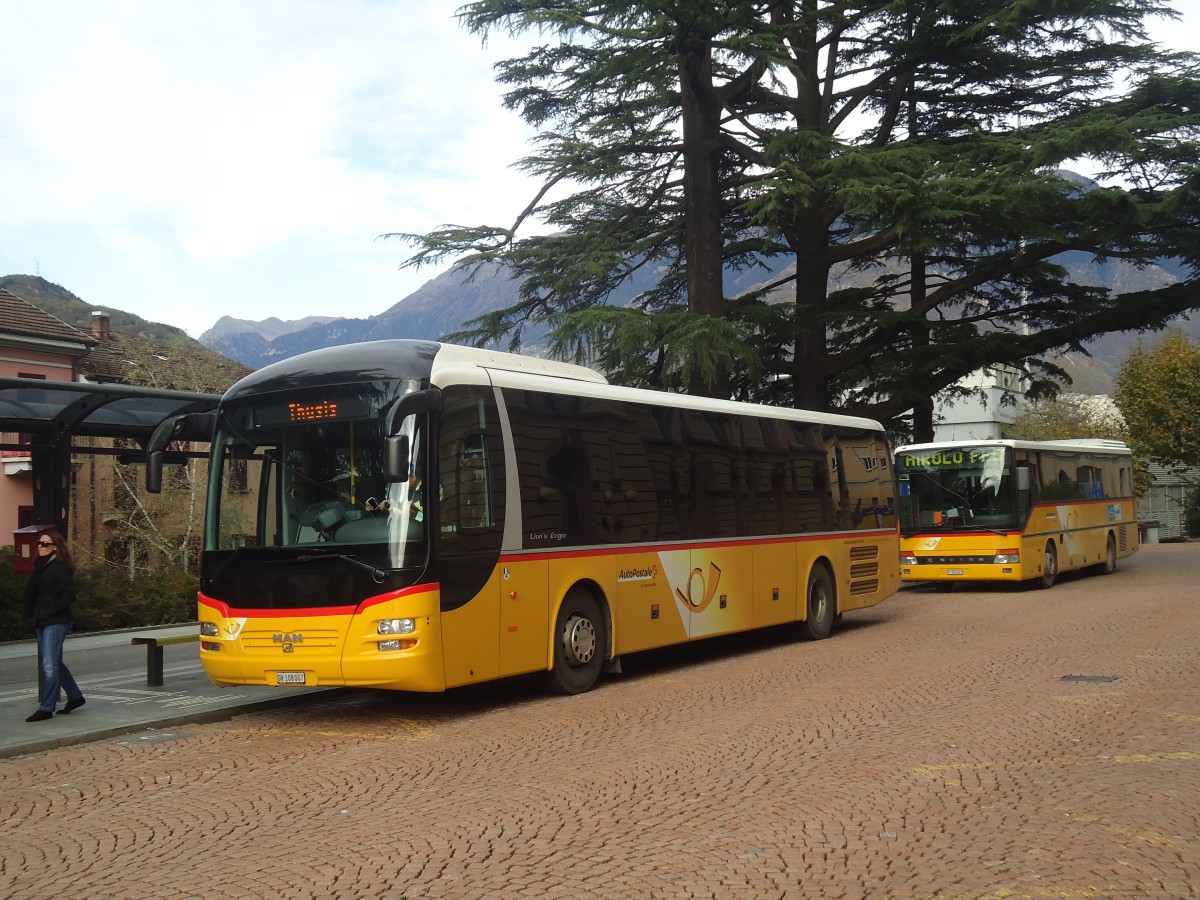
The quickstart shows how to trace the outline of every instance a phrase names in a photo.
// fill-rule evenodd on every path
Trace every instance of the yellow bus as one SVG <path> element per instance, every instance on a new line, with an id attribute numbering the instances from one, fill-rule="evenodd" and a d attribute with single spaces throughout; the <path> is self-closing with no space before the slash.
<path id="1" fill-rule="evenodd" d="M 1031 581 L 1048 589 L 1061 571 L 1089 568 L 1110 574 L 1119 560 L 1137 551 L 1139 541 L 1131 450 L 1121 441 L 1081 439 L 1058 441 L 995 440 L 915 444 L 896 448 L 895 466 L 898 483 L 901 542 L 901 578 L 906 582 L 934 582 L 945 588 L 967 581 Z"/>
<path id="2" fill-rule="evenodd" d="M 525 673 L 543 673 L 549 689 L 566 694 L 587 691 L 603 669 L 618 671 L 620 655 L 760 627 L 792 623 L 808 639 L 826 638 L 842 613 L 875 605 L 899 589 L 898 538 L 889 448 L 877 421 L 612 386 L 601 374 L 580 366 L 434 342 L 395 340 L 323 349 L 267 366 L 229 388 L 216 413 L 181 417 L 163 424 L 148 448 L 148 485 L 161 485 L 164 450 L 173 439 L 210 433 L 212 444 L 199 603 L 202 664 L 217 684 L 332 685 L 435 691 Z"/>

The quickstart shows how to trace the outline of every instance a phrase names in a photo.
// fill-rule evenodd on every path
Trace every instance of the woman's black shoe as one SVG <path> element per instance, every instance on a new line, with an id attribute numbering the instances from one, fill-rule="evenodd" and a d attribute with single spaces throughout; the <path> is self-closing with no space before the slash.
<path id="1" fill-rule="evenodd" d="M 27 722 L 34 722 L 46 720 L 52 718 L 53 713 L 39 709 L 26 719 Z"/>
<path id="2" fill-rule="evenodd" d="M 58 714 L 67 714 L 84 705 L 87 699 L 81 697 L 74 700 L 68 700 L 62 709 L 58 710 Z"/>

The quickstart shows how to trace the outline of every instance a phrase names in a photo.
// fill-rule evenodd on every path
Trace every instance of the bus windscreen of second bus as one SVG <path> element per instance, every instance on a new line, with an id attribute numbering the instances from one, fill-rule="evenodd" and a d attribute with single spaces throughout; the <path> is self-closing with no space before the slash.
<path id="1" fill-rule="evenodd" d="M 900 498 L 900 524 L 902 533 L 972 529 L 1017 530 L 1021 525 L 1014 481 L 1011 448 L 994 446 L 962 446 L 954 448 L 902 453 L 895 460 Z"/>

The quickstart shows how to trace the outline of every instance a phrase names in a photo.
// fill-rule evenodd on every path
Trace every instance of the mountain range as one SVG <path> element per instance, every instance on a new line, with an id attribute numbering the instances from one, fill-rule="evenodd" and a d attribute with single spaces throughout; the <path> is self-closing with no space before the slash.
<path id="1" fill-rule="evenodd" d="M 248 323 L 225 316 L 199 338 L 205 346 L 255 368 L 313 349 L 362 341 L 401 338 L 436 340 L 461 329 L 465 322 L 517 302 L 518 282 L 499 264 L 484 264 L 472 275 L 460 267 L 452 267 L 380 314 L 366 319 L 301 320 L 284 324 L 273 318 L 264 323 Z M 752 289 L 784 270 L 784 264 L 765 261 L 758 267 L 742 272 L 726 272 L 726 290 L 738 295 Z M 623 305 L 657 281 L 656 272 L 651 268 L 639 272 L 609 299 L 612 304 Z M 531 329 L 524 335 L 526 346 L 535 347 L 545 338 L 545 332 Z M 271 334 L 285 324 L 293 325 L 286 333 Z"/>
<path id="2" fill-rule="evenodd" d="M 257 323 L 225 316 L 199 338 L 205 346 L 254 369 L 313 349 L 362 341 L 401 338 L 437 340 L 483 314 L 512 305 L 517 299 L 518 282 L 498 264 L 487 264 L 470 277 L 462 268 L 453 267 L 379 314 L 365 319 L 313 317 L 286 323 L 274 318 Z M 1072 376 L 1074 391 L 1092 394 L 1112 394 L 1117 372 L 1139 340 L 1153 346 L 1158 337 L 1131 332 L 1106 334 L 1087 343 L 1088 354 L 1064 353 L 1054 360 Z M 1084 254 L 1065 254 L 1064 263 L 1075 279 L 1121 292 L 1148 289 L 1183 278 L 1183 271 L 1172 267 L 1138 267 L 1120 261 L 1099 263 Z M 758 268 L 726 274 L 726 293 L 736 296 L 768 284 L 795 267 L 790 257 L 786 264 L 766 261 Z M 615 304 L 623 304 L 651 285 L 656 274 L 648 270 L 610 300 Z M 1200 336 L 1200 318 L 1178 320 L 1178 325 L 1191 339 Z M 536 348 L 546 334 L 530 329 L 522 339 L 526 348 Z M 848 274 L 834 280 L 834 288 L 854 286 L 856 276 Z M 789 299 L 789 286 L 767 297 L 781 302 Z"/>

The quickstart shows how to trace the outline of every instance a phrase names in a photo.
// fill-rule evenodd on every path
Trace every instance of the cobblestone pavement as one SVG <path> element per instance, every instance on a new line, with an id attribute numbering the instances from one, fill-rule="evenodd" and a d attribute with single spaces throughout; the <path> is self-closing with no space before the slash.
<path id="1" fill-rule="evenodd" d="M 873 610 L 848 615 L 831 640 L 797 643 L 776 632 L 635 657 L 586 696 L 550 699 L 522 680 L 435 696 L 343 691 L 231 719 L 0 760 L 0 896 L 28 898 L 115 897 L 590 897 L 603 898 L 892 897 L 1018 898 L 1186 897 L 1200 892 L 1200 544 L 1147 546 L 1109 577 L 1067 577 L 1050 591 L 975 589 L 951 594 L 910 588 Z"/>

